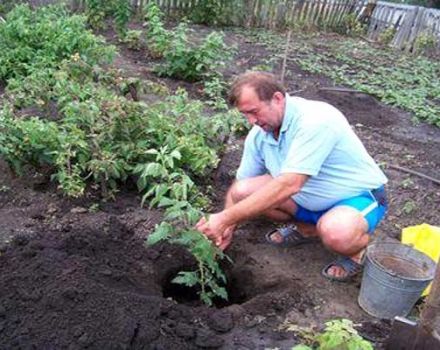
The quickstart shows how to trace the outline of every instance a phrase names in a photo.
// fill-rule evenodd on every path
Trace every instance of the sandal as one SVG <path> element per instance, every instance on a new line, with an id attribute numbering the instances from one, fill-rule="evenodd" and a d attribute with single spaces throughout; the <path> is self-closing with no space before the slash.
<path id="1" fill-rule="evenodd" d="M 322 269 L 321 274 L 328 279 L 333 281 L 346 282 L 350 280 L 361 272 L 363 268 L 363 265 L 358 263 L 349 257 L 345 256 L 346 257 L 341 257 L 327 265 Z M 342 268 L 346 273 L 346 275 L 339 277 L 333 276 L 328 273 L 329 268 L 333 266 L 337 266 Z"/>
<path id="2" fill-rule="evenodd" d="M 277 246 L 297 246 L 303 244 L 315 242 L 317 241 L 317 237 L 306 237 L 301 234 L 297 229 L 296 225 L 290 225 L 285 227 L 279 228 L 269 232 L 265 235 L 266 241 L 271 244 Z M 272 239 L 272 235 L 277 232 L 283 237 L 282 242 L 277 242 Z"/>

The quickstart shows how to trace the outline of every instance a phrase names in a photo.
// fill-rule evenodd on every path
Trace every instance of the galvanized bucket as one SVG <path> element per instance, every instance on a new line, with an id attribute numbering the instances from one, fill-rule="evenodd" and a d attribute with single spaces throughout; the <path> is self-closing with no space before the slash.
<path id="1" fill-rule="evenodd" d="M 358 301 L 361 308 L 371 315 L 379 318 L 388 319 L 392 319 L 396 316 L 407 316 L 425 288 L 434 277 L 436 264 L 431 258 L 407 245 L 391 242 L 381 242 L 371 245 L 367 248 L 363 276 Z"/>

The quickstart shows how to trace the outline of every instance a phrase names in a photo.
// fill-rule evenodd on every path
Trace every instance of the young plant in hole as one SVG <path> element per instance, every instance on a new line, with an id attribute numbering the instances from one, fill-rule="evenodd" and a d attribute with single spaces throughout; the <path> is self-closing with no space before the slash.
<path id="1" fill-rule="evenodd" d="M 213 299 L 218 298 L 228 300 L 227 290 L 222 286 L 226 284 L 226 277 L 219 264 L 219 261 L 225 258 L 229 259 L 226 255 L 201 233 L 193 228 L 196 222 L 201 216 L 201 212 L 193 207 L 189 202 L 163 198 L 159 203 L 159 207 L 166 207 L 165 215 L 165 219 L 170 221 L 165 221 L 158 225 L 153 233 L 148 237 L 147 244 L 152 245 L 160 241 L 166 240 L 171 243 L 182 245 L 192 254 L 197 263 L 198 269 L 195 271 L 180 271 L 172 282 L 190 287 L 199 286 L 200 289 L 198 293 L 201 300 L 210 307 L 213 303 Z"/>

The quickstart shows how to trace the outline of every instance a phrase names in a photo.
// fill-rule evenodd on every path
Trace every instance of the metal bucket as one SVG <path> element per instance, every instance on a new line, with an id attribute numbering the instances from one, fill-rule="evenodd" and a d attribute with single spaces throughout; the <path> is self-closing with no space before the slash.
<path id="1" fill-rule="evenodd" d="M 416 250 L 409 246 L 400 243 L 388 242 L 382 242 L 370 245 L 367 249 L 363 275 L 358 302 L 362 309 L 372 316 L 385 319 L 392 319 L 396 316 L 407 316 L 423 291 L 434 277 L 436 264 L 432 259 L 423 253 Z"/>

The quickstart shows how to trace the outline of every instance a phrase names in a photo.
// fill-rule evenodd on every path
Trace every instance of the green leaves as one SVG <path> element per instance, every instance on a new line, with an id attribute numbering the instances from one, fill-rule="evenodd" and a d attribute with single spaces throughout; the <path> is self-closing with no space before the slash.
<path id="1" fill-rule="evenodd" d="M 188 287 L 192 287 L 198 284 L 199 282 L 199 277 L 196 271 L 180 271 L 176 277 L 172 280 L 173 283 L 180 284 L 184 285 Z"/>
<path id="2" fill-rule="evenodd" d="M 342 319 L 338 320 L 332 320 L 325 323 L 326 326 L 323 332 L 311 337 L 312 342 L 317 343 L 317 347 L 312 347 L 305 345 L 298 345 L 293 347 L 292 350 L 314 350 L 312 349 L 321 350 L 372 350 L 374 349 L 371 343 L 363 339 L 354 328 L 353 322 L 347 319 Z"/>
<path id="3" fill-rule="evenodd" d="M 208 305 L 212 305 L 214 298 L 221 298 L 227 300 L 228 296 L 225 288 L 223 287 L 226 283 L 226 278 L 219 264 L 219 260 L 226 257 L 206 236 L 193 228 L 197 221 L 203 214 L 186 200 L 180 200 L 164 197 L 159 201 L 159 206 L 166 208 L 165 213 L 165 221 L 158 225 L 153 233 L 149 235 L 147 242 L 148 246 L 164 240 L 170 243 L 180 245 L 187 249 L 192 255 L 197 263 L 198 269 L 194 271 L 182 271 L 173 279 L 173 283 L 182 284 L 189 287 L 198 286 L 200 299 Z"/>
<path id="4" fill-rule="evenodd" d="M 326 322 L 326 327 L 324 332 L 316 337 L 319 344 L 319 349 L 322 350 L 345 349 L 350 350 L 373 350 L 371 343 L 363 339 L 353 327 L 352 321 L 345 319 L 335 320 Z"/>
<path id="5" fill-rule="evenodd" d="M 381 100 L 388 104 L 399 107 L 412 113 L 418 120 L 422 120 L 440 127 L 440 108 L 438 101 L 440 94 L 440 85 L 438 77 L 440 73 L 440 63 L 426 57 L 410 55 L 382 47 L 376 48 L 358 40 L 342 37 L 338 40 L 323 44 L 322 37 L 313 38 L 309 36 L 302 37 L 299 35 L 293 44 L 294 48 L 290 51 L 295 53 L 293 60 L 303 69 L 310 72 L 323 74 L 332 78 L 335 83 L 350 86 L 360 91 L 376 96 Z M 319 52 L 314 50 L 315 46 L 319 47 Z"/>
<path id="6" fill-rule="evenodd" d="M 60 6 L 39 7 L 34 10 L 25 5 L 19 5 L 9 12 L 5 22 L 0 22 L 0 65 L 0 79 L 5 80 L 11 78 L 25 77 L 33 72 L 35 68 L 46 68 L 55 67 L 57 63 L 77 53 L 87 59 L 89 63 L 103 62 L 112 58 L 114 51 L 112 47 L 103 45 L 103 41 L 85 29 L 85 17 L 77 15 L 69 16 L 64 8 Z"/>
<path id="7" fill-rule="evenodd" d="M 165 57 L 165 63 L 156 67 L 156 72 L 161 76 L 173 77 L 189 81 L 196 81 L 216 76 L 218 68 L 224 66 L 226 61 L 231 58 L 231 51 L 224 43 L 222 34 L 214 32 L 208 35 L 200 45 L 194 47 L 189 44 L 187 34 L 189 30 L 186 23 L 182 22 L 175 28 L 174 32 L 167 31 L 163 26 L 161 19 L 162 14 L 158 6 L 152 1 L 147 7 L 147 11 L 145 16 L 147 28 L 147 40 L 149 47 L 150 54 L 156 58 Z"/>

